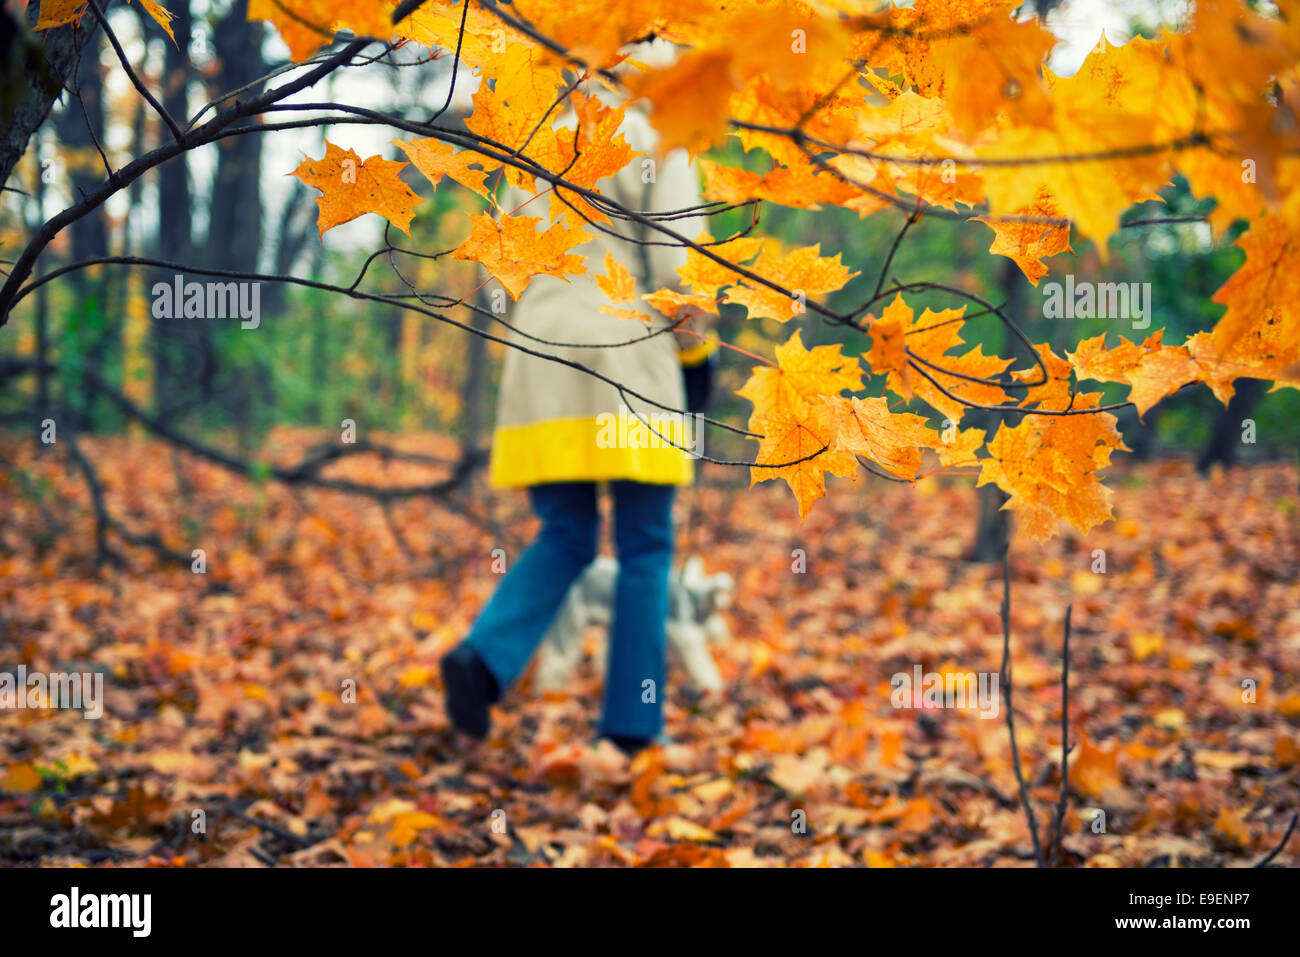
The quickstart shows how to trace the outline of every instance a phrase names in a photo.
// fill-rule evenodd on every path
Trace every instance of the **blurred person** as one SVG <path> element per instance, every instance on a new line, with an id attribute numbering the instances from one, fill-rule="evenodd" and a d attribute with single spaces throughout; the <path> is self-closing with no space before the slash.
<path id="1" fill-rule="evenodd" d="M 681 285 L 675 269 L 685 263 L 687 252 L 641 224 L 613 218 L 605 225 L 620 234 L 661 244 L 626 242 L 582 223 L 596 238 L 572 251 L 586 256 L 587 272 L 567 282 L 551 275 L 535 276 L 509 316 L 512 341 L 536 351 L 577 362 L 609 379 L 507 348 L 492 443 L 490 482 L 500 488 L 525 488 L 542 527 L 534 541 L 512 566 L 466 637 L 440 661 L 448 713 L 456 728 L 478 739 L 489 733 L 489 709 L 523 672 L 574 583 L 596 556 L 599 530 L 598 490 L 606 484 L 613 499 L 613 536 L 618 562 L 599 734 L 632 755 L 661 735 L 666 666 L 665 625 L 669 610 L 669 577 L 674 548 L 672 508 L 676 487 L 692 482 L 692 455 L 644 431 L 647 442 L 630 442 L 611 422 L 655 419 L 656 414 L 703 407 L 711 376 L 713 343 L 677 332 L 656 335 L 630 345 L 601 348 L 550 345 L 546 342 L 606 344 L 628 342 L 672 323 L 659 317 L 650 328 L 600 312 L 609 301 L 595 283 L 607 252 L 631 271 L 640 293 Z M 656 159 L 653 176 L 645 175 L 641 157 L 598 184 L 599 191 L 629 211 L 666 212 L 701 205 L 697 176 L 684 150 Z M 620 131 L 633 149 L 653 158 L 658 138 L 640 105 L 628 105 Z M 649 66 L 665 66 L 672 60 L 672 45 L 660 40 L 636 45 L 631 58 Z M 549 192 L 532 201 L 516 190 L 501 207 L 545 219 Z M 668 224 L 680 234 L 694 239 L 702 229 L 702 219 L 687 215 Z M 678 445 L 690 447 L 701 439 L 657 430 Z M 607 105 L 620 105 L 618 95 L 597 88 L 596 93 Z M 703 315 L 683 324 L 698 329 Z M 611 382 L 630 390 L 624 396 Z"/>

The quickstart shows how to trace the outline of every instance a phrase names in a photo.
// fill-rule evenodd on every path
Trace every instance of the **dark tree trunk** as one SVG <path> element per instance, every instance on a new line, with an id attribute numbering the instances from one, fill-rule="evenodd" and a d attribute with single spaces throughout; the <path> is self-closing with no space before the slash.
<path id="1" fill-rule="evenodd" d="M 1131 448 L 1133 461 L 1148 461 L 1154 453 L 1157 424 L 1169 399 L 1160 405 L 1149 409 L 1144 419 L 1139 419 L 1134 409 L 1132 415 L 1121 417 L 1121 427 L 1126 436 L 1126 442 Z"/>
<path id="2" fill-rule="evenodd" d="M 25 151 L 30 137 L 45 121 L 52 105 L 74 69 L 79 52 L 99 31 L 93 16 L 85 16 L 80 27 L 70 25 L 36 33 L 33 29 L 38 19 L 40 3 L 31 1 L 26 7 L 24 22 L 20 22 L 12 4 L 0 11 L 0 47 L 6 67 L 16 66 L 12 73 L 7 69 L 0 92 L 0 185 L 5 185 Z M 100 6 L 106 11 L 115 0 L 108 0 Z M 19 84 L 12 82 L 21 76 Z"/>
<path id="3" fill-rule="evenodd" d="M 1198 457 L 1197 468 L 1202 473 L 1207 472 L 1213 464 L 1218 463 L 1229 466 L 1235 462 L 1242 443 L 1243 423 L 1265 392 L 1265 382 L 1255 379 L 1238 379 L 1235 384 L 1235 392 L 1228 404 L 1217 417 L 1209 440 Z"/>
<path id="4" fill-rule="evenodd" d="M 258 272 L 264 236 L 261 182 L 262 136 L 246 136 L 223 139 L 217 143 L 217 166 L 209 204 L 209 223 L 203 261 L 209 268 L 239 272 Z M 235 419 L 243 441 L 250 444 L 255 431 L 253 399 L 265 407 L 275 402 L 269 391 L 271 381 L 255 367 L 222 368 L 222 343 L 234 335 L 268 335 L 263 331 L 244 330 L 234 323 L 206 322 L 195 346 L 204 398 L 218 400 Z M 247 21 L 247 0 L 238 0 L 215 25 L 212 39 L 218 67 L 209 87 L 215 95 L 247 85 L 267 72 L 262 52 L 262 23 Z M 259 308 L 265 306 L 265 288 L 259 289 Z M 220 374 L 223 386 L 218 389 L 215 384 Z"/>
<path id="5" fill-rule="evenodd" d="M 257 271 L 263 240 L 263 216 L 260 174 L 263 138 L 258 135 L 225 138 L 217 143 L 218 163 L 212 192 L 206 260 L 217 268 L 238 271 Z M 261 51 L 262 23 L 247 21 L 247 0 L 238 0 L 227 15 L 215 25 L 213 42 L 219 66 L 212 80 L 212 87 L 221 92 L 244 86 L 266 73 L 266 64 Z"/>
<path id="6" fill-rule="evenodd" d="M 155 257 L 181 263 L 190 261 L 192 246 L 191 220 L 192 198 L 186 155 L 182 154 L 161 166 L 158 171 L 158 222 Z M 189 391 L 190 374 L 186 372 L 186 331 L 191 326 L 182 319 L 152 318 L 155 411 L 166 417 L 184 401 Z M 175 16 L 171 22 L 177 43 L 164 43 L 163 106 L 177 122 L 184 122 L 188 112 L 187 92 L 190 69 L 188 50 L 191 39 L 191 21 L 189 0 L 176 0 L 167 7 Z M 148 285 L 174 282 L 171 270 L 152 270 Z M 165 137 L 170 133 L 160 125 L 159 135 Z"/>
<path id="7" fill-rule="evenodd" d="M 978 510 L 974 542 L 968 554 L 969 560 L 983 562 L 1000 562 L 1008 547 L 1010 536 L 1010 515 L 1003 507 L 1010 497 L 996 485 L 988 484 L 977 489 Z M 1001 279 L 1002 294 L 1006 304 L 1003 310 L 1006 316 L 1018 325 L 1033 341 L 1036 337 L 1031 331 L 1032 321 L 1028 315 L 1026 293 L 1026 280 L 1014 260 L 1006 259 L 1003 264 Z M 971 413 L 972 424 L 985 430 L 987 441 L 992 441 L 1003 418 L 1002 413 L 983 411 Z M 1017 347 L 1021 345 L 1003 328 L 1000 335 L 992 344 L 1000 350 L 1008 348 L 1008 342 Z"/>

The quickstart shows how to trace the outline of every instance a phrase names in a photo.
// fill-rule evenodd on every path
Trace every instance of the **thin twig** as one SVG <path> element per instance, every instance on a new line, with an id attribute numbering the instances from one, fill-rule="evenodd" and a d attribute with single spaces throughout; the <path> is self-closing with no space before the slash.
<path id="1" fill-rule="evenodd" d="M 119 61 L 135 89 L 159 116 L 170 131 L 175 141 L 179 144 L 183 135 L 179 126 L 163 106 L 145 86 L 132 66 L 115 34 L 109 25 L 104 14 L 96 0 L 89 0 L 89 4 L 114 50 Z"/>
<path id="2" fill-rule="evenodd" d="M 1069 690 L 1069 644 L 1072 610 L 1072 604 L 1066 608 L 1064 624 L 1063 658 L 1061 683 L 1062 693 L 1061 716 L 1061 759 L 1060 772 L 1061 776 L 1059 800 L 1056 814 L 1053 864 L 1059 863 L 1062 847 L 1062 837 L 1068 797 L 1068 712 Z"/>
<path id="3" fill-rule="evenodd" d="M 1280 854 L 1288 842 L 1297 824 L 1297 820 L 1300 819 L 1300 812 L 1294 813 L 1281 840 L 1267 855 L 1254 865 L 1255 869 L 1264 867 Z"/>
<path id="4" fill-rule="evenodd" d="M 1010 578 L 1008 545 L 1003 554 L 1003 597 L 1001 611 L 1004 637 L 1001 673 L 1004 701 L 1004 707 L 1009 734 L 1014 773 L 1018 783 L 1022 806 L 1027 819 L 1033 846 L 1034 858 L 1040 868 L 1046 866 L 1038 832 L 1036 819 L 1030 801 L 1027 785 L 1023 776 L 1015 733 L 1013 712 L 1012 689 L 1010 674 Z"/>

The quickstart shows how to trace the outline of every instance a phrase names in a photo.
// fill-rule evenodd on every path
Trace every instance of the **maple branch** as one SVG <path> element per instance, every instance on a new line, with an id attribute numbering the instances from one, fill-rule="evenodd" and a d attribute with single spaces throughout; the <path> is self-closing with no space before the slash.
<path id="1" fill-rule="evenodd" d="M 252 281 L 283 282 L 335 293 L 355 299 L 379 303 L 414 312 L 532 356 L 569 367 L 594 377 L 635 398 L 668 412 L 686 413 L 633 390 L 584 364 L 571 359 L 536 350 L 439 313 L 433 309 L 403 301 L 404 297 L 370 293 L 325 282 L 286 275 L 223 270 L 176 263 L 151 257 L 123 256 L 109 256 L 86 259 L 43 274 L 22 288 L 16 300 L 20 300 L 41 285 L 71 271 L 99 264 L 143 265 L 213 276 Z M 747 437 L 756 438 L 764 437 L 727 423 L 700 414 L 698 421 Z M 465 301 L 451 304 L 471 309 L 477 308 Z M 24 360 L 17 360 L 9 365 L 25 365 Z M 767 467 L 784 467 L 785 463 Z"/>
<path id="2" fill-rule="evenodd" d="M 470 0 L 462 0 L 462 15 L 451 70 L 449 89 L 444 103 L 440 110 L 431 116 L 429 122 L 432 122 L 444 114 L 450 107 L 453 100 L 459 71 L 460 60 L 467 19 Z M 412 0 L 409 4 L 404 2 L 394 12 L 392 21 L 395 25 L 420 6 L 425 0 Z M 410 10 L 402 13 L 402 8 L 408 6 Z"/>
<path id="3" fill-rule="evenodd" d="M 280 100 L 310 86 L 346 62 L 367 45 L 369 41 L 354 41 L 313 70 L 245 103 L 237 102 L 233 108 L 171 142 L 160 146 L 109 175 L 99 187 L 84 195 L 81 200 L 52 217 L 37 229 L 14 264 L 0 292 L 0 327 L 6 324 L 17 301 L 16 295 L 31 273 L 40 254 L 63 229 L 82 218 L 146 172 L 198 146 L 215 141 L 223 130 L 236 121 L 259 113 Z"/>
<path id="4" fill-rule="evenodd" d="M 80 87 L 80 72 L 82 61 L 82 52 L 79 47 L 76 52 L 76 61 L 73 73 L 73 82 L 76 88 L 68 91 L 76 100 L 82 115 L 88 137 L 96 149 L 108 176 L 112 177 L 114 171 L 104 149 L 98 133 L 90 118 Z"/>
<path id="5" fill-rule="evenodd" d="M 876 297 L 880 296 L 894 258 L 902 242 L 908 231 L 920 218 L 919 203 L 918 197 L 918 209 L 909 215 L 904 222 L 902 227 L 895 237 L 881 269 L 874 293 Z"/>
<path id="6" fill-rule="evenodd" d="M 182 131 L 166 109 L 147 88 L 140 79 L 130 62 L 117 37 L 107 20 L 97 0 L 88 0 L 89 4 L 133 87 L 155 112 L 167 127 L 178 144 L 182 139 Z"/>
<path id="7" fill-rule="evenodd" d="M 676 219 L 698 214 L 711 215 L 748 204 L 704 204 L 695 208 L 664 213 L 628 210 L 597 191 L 576 185 L 564 178 L 579 159 L 578 128 L 574 129 L 573 157 L 565 168 L 555 173 L 523 152 L 550 115 L 573 94 L 592 68 L 551 39 L 544 36 L 523 18 L 502 10 L 495 0 L 482 0 L 484 7 L 509 26 L 584 69 L 582 74 L 557 95 L 522 146 L 515 148 L 470 131 L 437 126 L 434 122 L 451 105 L 452 92 L 440 112 L 422 123 L 343 103 L 280 103 L 288 95 L 345 66 L 351 66 L 355 57 L 373 38 L 356 39 L 338 53 L 320 60 L 309 72 L 247 102 L 236 101 L 233 108 L 219 114 L 201 127 L 193 126 L 210 108 L 283 72 L 307 64 L 289 65 L 220 97 L 201 109 L 182 134 L 165 111 L 159 113 L 172 131 L 175 142 L 137 159 L 119 172 L 109 171 L 107 181 L 77 204 L 45 223 L 34 235 L 0 291 L 0 326 L 6 321 L 14 305 L 43 282 L 92 262 L 88 261 L 53 272 L 34 283 L 23 285 L 37 257 L 53 236 L 148 170 L 188 150 L 236 135 L 302 127 L 352 123 L 383 125 L 414 134 L 428 136 L 473 152 L 498 165 L 516 169 L 550 184 L 555 196 L 593 229 L 630 243 L 690 249 L 743 280 L 785 296 L 792 296 L 792 291 L 750 269 L 731 262 L 709 249 L 729 239 L 698 243 L 665 225 Z M 923 206 L 919 196 L 907 207 L 902 199 L 854 182 L 827 164 L 824 156 L 813 154 L 811 147 L 882 161 L 929 167 L 953 157 L 896 157 L 857 147 L 832 143 L 807 132 L 803 126 L 832 102 L 834 91 L 850 81 L 865 64 L 859 60 L 838 85 L 805 110 L 794 127 L 769 126 L 733 120 L 734 128 L 788 137 L 814 163 L 856 187 L 872 193 L 908 212 L 908 217 L 894 241 L 884 263 L 873 295 L 859 311 L 881 298 L 893 259 L 909 228 L 933 208 Z M 386 253 L 391 267 L 419 302 L 436 310 L 462 305 L 475 312 L 487 313 L 474 304 L 433 296 L 447 301 L 438 307 L 408 281 L 392 258 L 396 252 L 436 259 L 451 250 L 431 255 L 397 247 L 386 241 L 386 246 L 368 257 L 355 281 L 348 287 L 285 276 L 232 273 L 166 264 L 172 268 L 226 277 L 295 283 L 412 310 L 536 356 L 568 365 L 580 371 L 605 379 L 583 364 L 542 353 L 460 323 L 443 314 L 400 301 L 400 297 L 361 293 L 357 289 L 373 260 Z M 1047 367 L 1028 337 L 1002 310 L 966 292 L 936 283 L 895 284 L 896 289 L 933 289 L 957 294 L 984 307 L 984 313 L 993 312 L 1024 345 L 1041 373 L 1037 381 L 1015 381 L 975 376 L 945 368 L 905 347 L 909 364 L 941 393 L 963 406 L 990 411 L 1056 415 L 1085 415 L 1122 408 L 1133 403 L 1083 409 L 1048 410 L 984 405 L 954 395 L 923 368 L 960 380 L 1012 390 L 1028 389 L 1048 382 Z M 1115 159 L 1213 143 L 1203 133 L 1195 132 L 1171 143 L 1145 144 L 1088 154 L 961 160 L 973 166 L 1013 166 Z M 628 236 L 594 219 L 573 201 L 578 198 L 613 219 L 637 224 L 663 238 L 656 240 Z M 495 313 L 490 317 L 521 337 L 552 347 L 618 348 L 674 329 L 670 326 L 621 343 L 559 343 L 520 333 Z M 280 111 L 326 111 L 326 115 L 296 121 L 242 125 L 238 122 Z M 133 84 L 151 104 L 156 104 L 128 63 L 96 0 L 90 0 Z M 851 316 L 811 301 L 807 308 L 828 322 L 865 328 Z M 452 89 L 453 93 L 466 30 L 468 1 L 462 8 L 453 64 Z M 778 469 L 817 457 L 824 449 L 789 463 L 760 465 L 701 457 L 713 463 Z M 394 24 L 421 6 L 420 0 L 405 0 L 392 13 Z M 920 36 L 914 30 L 867 24 L 866 29 L 878 29 L 882 36 Z M 133 257 L 107 257 L 92 261 L 159 265 L 160 261 Z M 631 395 L 664 409 L 668 408 L 607 379 L 625 400 Z M 712 419 L 703 419 L 710 424 L 753 439 L 763 437 Z M 962 214 L 936 208 L 932 214 L 967 218 Z M 1172 217 L 1165 220 L 1132 221 L 1126 226 L 1177 220 Z M 1067 221 L 1047 218 L 1042 222 L 1054 225 Z M 1037 221 L 1032 217 L 1008 217 L 1023 222 Z M 390 53 L 394 47 L 386 43 L 380 57 Z M 941 32 L 953 36 L 953 27 Z"/>
<path id="8" fill-rule="evenodd" d="M 1034 857 L 1039 868 L 1046 866 L 1035 817 L 1028 792 L 1028 788 L 1022 772 L 1020 757 L 1015 734 L 1010 667 L 1010 579 L 1009 545 L 1004 547 L 1002 564 L 1003 578 L 1003 596 L 1001 610 L 1003 629 L 1003 651 L 1001 669 L 1001 679 L 1014 773 L 1018 783 L 1021 803 L 1026 816 L 1033 845 Z"/>
<path id="9" fill-rule="evenodd" d="M 1028 166 L 1073 164 L 1133 158 L 1212 145 L 1211 135 L 1198 130 L 1164 143 L 1146 143 L 1089 152 L 1062 153 L 1023 157 L 974 157 L 933 154 L 917 156 L 893 155 L 825 140 L 808 133 L 800 127 L 782 127 L 730 119 L 729 123 L 738 129 L 785 136 L 797 143 L 809 143 L 824 149 L 881 162 L 920 167 L 936 166 L 948 161 L 974 167 L 1001 168 L 1016 168 Z M 1019 221 L 1064 224 L 1070 220 L 1046 218 L 1037 219 L 1027 218 Z"/>
<path id="10" fill-rule="evenodd" d="M 519 169 L 596 205 L 610 200 L 596 191 L 573 184 L 535 161 L 519 156 L 516 151 L 471 132 L 463 132 L 388 116 L 373 110 L 340 104 L 318 103 L 286 104 L 280 103 L 268 108 L 267 112 L 334 109 L 352 115 L 372 124 L 388 125 L 406 132 L 438 138 L 444 142 L 474 151 L 500 164 Z M 625 217 L 664 236 L 672 242 L 646 241 L 620 235 L 597 223 L 593 226 L 626 242 L 677 247 L 692 250 L 741 277 L 792 299 L 792 291 L 744 266 L 732 262 L 712 251 L 709 247 L 723 245 L 727 240 L 700 243 L 666 226 L 655 217 L 624 208 Z M 805 305 L 808 310 L 841 324 L 850 322 L 847 317 L 809 299 Z M 219 139 L 226 135 L 268 131 L 268 126 L 261 126 L 226 131 L 212 138 Z M 332 117 L 326 117 L 301 125 L 320 125 L 348 121 Z"/>

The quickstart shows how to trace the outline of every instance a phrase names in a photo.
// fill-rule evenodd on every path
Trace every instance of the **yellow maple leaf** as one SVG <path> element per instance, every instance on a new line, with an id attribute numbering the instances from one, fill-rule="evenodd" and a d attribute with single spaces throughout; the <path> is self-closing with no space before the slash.
<path id="1" fill-rule="evenodd" d="M 1021 517 L 1020 529 L 1033 541 L 1041 542 L 1055 535 L 1062 519 L 1083 533 L 1112 518 L 1111 492 L 1100 483 L 1096 471 L 1108 464 L 1112 451 L 1125 449 L 1113 415 L 1099 412 L 1068 416 L 1027 415 L 1014 428 L 1003 422 L 988 446 L 989 457 L 981 460 L 981 472 L 976 485 L 996 484 L 1011 496 L 1002 508 L 1014 511 Z M 1076 395 L 1075 408 L 1085 410 L 1096 406 L 1099 393 Z"/>
<path id="2" fill-rule="evenodd" d="M 553 224 L 544 232 L 537 231 L 536 226 L 542 221 L 540 217 L 507 216 L 498 221 L 486 214 L 471 216 L 473 227 L 471 236 L 452 253 L 453 258 L 478 262 L 504 286 L 513 299 L 518 299 L 535 275 L 545 274 L 564 279 L 565 274 L 582 274 L 586 272 L 583 256 L 571 254 L 566 251 L 589 240 L 590 236 L 580 229 L 571 229 L 560 223 Z"/>
<path id="3" fill-rule="evenodd" d="M 774 241 L 761 238 L 739 237 L 723 243 L 716 243 L 706 230 L 695 241 L 725 261 L 720 263 L 693 248 L 686 251 L 686 263 L 675 271 L 678 275 L 695 293 L 713 297 L 725 286 L 736 283 L 742 276 L 726 264 L 742 265 L 756 256 L 762 249 Z"/>
<path id="4" fill-rule="evenodd" d="M 368 212 L 375 212 L 409 235 L 409 225 L 414 215 L 414 206 L 423 200 L 400 179 L 399 173 L 408 163 L 386 160 L 377 155 L 363 161 L 352 149 L 345 151 L 326 140 L 326 155 L 318 161 L 307 157 L 293 172 L 300 180 L 324 193 L 316 199 L 319 207 L 318 226 L 320 235 L 334 227 L 348 222 Z"/>
<path id="5" fill-rule="evenodd" d="M 176 45 L 176 40 L 170 22 L 175 16 L 154 0 L 139 0 L 143 8 L 162 28 Z"/>
<path id="6" fill-rule="evenodd" d="M 79 22 L 87 11 L 88 7 L 87 0 L 41 0 L 38 19 L 35 29 L 42 30 L 49 29 L 75 22 Z"/>
<path id="7" fill-rule="evenodd" d="M 753 403 L 754 409 L 750 419 L 750 429 L 757 429 L 764 418 L 825 396 L 834 396 L 845 390 L 856 390 L 862 388 L 861 371 L 856 358 L 842 356 L 838 345 L 823 345 L 808 349 L 803 346 L 800 333 L 797 329 L 787 342 L 775 347 L 776 366 L 757 366 L 737 394 Z"/>
<path id="8" fill-rule="evenodd" d="M 632 79 L 628 84 L 636 98 L 651 102 L 653 124 L 660 136 L 659 149 L 662 154 L 680 146 L 693 154 L 705 149 L 725 132 L 730 97 L 739 86 L 739 78 L 733 66 L 733 53 L 715 49 L 690 52 L 670 67 Z"/>
<path id="9" fill-rule="evenodd" d="M 1232 379 L 1244 376 L 1273 380 L 1280 385 L 1300 386 L 1295 366 L 1300 360 L 1300 231 L 1295 225 L 1300 220 L 1300 211 L 1290 218 L 1269 214 L 1258 220 L 1236 242 L 1247 253 L 1245 262 L 1216 292 L 1213 299 L 1228 309 L 1209 334 L 1201 334 L 1188 343 L 1190 350 L 1203 367 L 1203 377 L 1225 405 L 1233 394 Z"/>
<path id="10" fill-rule="evenodd" d="M 999 115 L 1017 122 L 1034 122 L 1047 107 L 1049 92 L 1040 75 L 1042 62 L 1056 40 L 1036 19 L 1018 20 L 1012 18 L 1019 5 L 1015 0 L 919 0 L 908 10 L 893 11 L 895 24 L 901 29 L 895 34 L 897 72 L 902 72 L 922 96 L 942 98 L 949 106 L 957 126 L 969 134 L 984 128 Z"/>
<path id="11" fill-rule="evenodd" d="M 88 10 L 87 0 L 41 0 L 37 23 L 34 29 L 40 31 L 74 23 L 79 24 Z M 175 44 L 175 37 L 169 22 L 175 17 L 155 0 L 140 0 L 141 6 L 163 29 Z"/>
<path id="12" fill-rule="evenodd" d="M 425 138 L 409 141 L 395 140 L 390 142 L 408 156 L 412 164 L 436 186 L 445 175 L 486 199 L 490 199 L 486 184 L 486 170 L 495 168 L 498 164 L 476 152 L 467 150 L 456 152 L 451 145 L 434 138 Z M 477 165 L 484 169 L 472 169 Z"/>
<path id="13" fill-rule="evenodd" d="M 619 131 L 624 121 L 624 108 L 607 106 L 594 96 L 585 96 L 575 91 L 569 98 L 575 124 L 573 131 L 564 126 L 558 130 L 557 155 L 546 164 L 555 174 L 561 174 L 568 183 L 585 188 L 593 188 L 597 182 L 618 172 L 636 155 Z"/>
<path id="14" fill-rule="evenodd" d="M 777 465 L 781 467 L 751 468 L 751 485 L 778 478 L 785 480 L 796 497 L 801 521 L 805 520 L 814 502 L 825 495 L 825 472 L 844 477 L 854 477 L 858 462 L 851 453 L 832 447 L 837 441 L 838 425 L 830 408 L 823 403 L 800 402 L 795 405 L 782 405 L 771 410 L 759 422 L 764 434 L 755 461 L 755 465 Z"/>
<path id="15" fill-rule="evenodd" d="M 871 321 L 872 346 L 863 357 L 873 372 L 887 375 L 887 387 L 905 399 L 921 398 L 953 422 L 958 423 L 972 403 L 980 405 L 998 405 L 1008 398 L 1006 392 L 995 383 L 971 380 L 991 378 L 1003 372 L 1011 361 L 994 356 L 986 356 L 978 346 L 959 356 L 948 355 L 949 350 L 964 344 L 961 333 L 965 307 L 934 312 L 928 308 L 918 317 L 899 293 L 883 310 L 882 316 Z"/>
<path id="16" fill-rule="evenodd" d="M 975 464 L 978 460 L 977 451 L 985 442 L 986 434 L 985 429 L 969 428 L 958 431 L 953 425 L 941 431 L 941 441 L 933 446 L 939 457 L 941 466 L 945 468 Z"/>
<path id="17" fill-rule="evenodd" d="M 908 480 L 914 479 L 921 465 L 923 448 L 939 445 L 938 436 L 921 416 L 910 413 L 892 413 L 884 397 L 846 398 L 835 396 L 824 398 L 836 421 L 838 446 L 855 455 L 861 455 L 895 475 Z"/>
<path id="18" fill-rule="evenodd" d="M 840 254 L 830 257 L 821 257 L 819 244 L 794 249 L 783 255 L 774 254 L 765 248 L 748 270 L 786 290 L 791 294 L 783 293 L 744 277 L 727 292 L 725 301 L 745 306 L 750 318 L 771 318 L 784 322 L 806 311 L 806 298 L 836 291 L 858 273 L 849 271 L 840 261 Z"/>
<path id="19" fill-rule="evenodd" d="M 839 424 L 832 408 L 820 399 L 838 395 L 843 389 L 861 389 L 861 373 L 856 358 L 841 356 L 838 344 L 805 349 L 797 330 L 786 343 L 776 347 L 777 366 L 758 366 L 738 394 L 755 404 L 749 422 L 750 429 L 763 434 L 755 465 L 781 465 L 777 468 L 751 468 L 751 485 L 776 478 L 784 479 L 796 496 L 802 521 L 815 501 L 825 494 L 824 473 L 828 471 L 845 478 L 855 476 L 858 462 L 853 454 L 839 445 Z"/>
<path id="20" fill-rule="evenodd" d="M 1185 347 L 1173 347 L 1162 344 L 1163 330 L 1158 330 L 1140 346 L 1121 336 L 1120 345 L 1112 349 L 1105 348 L 1105 334 L 1081 341 L 1075 351 L 1067 354 L 1079 378 L 1128 383 L 1131 387 L 1129 397 L 1141 416 L 1152 406 L 1184 385 L 1201 377 L 1201 367 Z"/>
<path id="21" fill-rule="evenodd" d="M 679 310 L 684 307 L 702 311 L 712 311 L 715 307 L 716 301 L 714 297 L 706 294 L 689 294 L 666 288 L 642 296 L 646 303 L 669 318 L 675 318 Z"/>
<path id="22" fill-rule="evenodd" d="M 530 41 L 486 8 L 472 3 L 467 7 L 426 1 L 392 29 L 395 35 L 432 49 L 440 48 L 452 54 L 459 49 L 461 62 L 490 76 L 497 75 L 496 63 L 509 47 Z"/>
<path id="23" fill-rule="evenodd" d="M 392 5 L 371 0 L 249 0 L 247 20 L 266 20 L 273 25 L 289 48 L 293 60 L 298 63 L 306 59 L 321 46 L 332 41 L 336 29 L 346 28 L 361 36 L 371 36 L 384 39 L 393 33 L 391 21 Z"/>
<path id="24" fill-rule="evenodd" d="M 601 291 L 613 302 L 618 303 L 633 302 L 636 298 L 635 281 L 629 270 L 615 259 L 611 252 L 607 251 L 603 262 L 605 274 L 596 276 L 596 282 Z"/>
<path id="25" fill-rule="evenodd" d="M 509 149 L 520 150 L 547 169 L 555 171 L 562 169 L 560 135 L 546 122 L 551 113 L 561 76 L 559 69 L 545 63 L 542 53 L 530 45 L 508 44 L 505 53 L 492 64 L 492 84 L 482 83 L 473 96 L 474 110 L 465 122 L 473 133 Z M 512 184 L 528 192 L 533 192 L 534 176 L 522 170 L 507 165 L 506 178 Z"/>
<path id="26" fill-rule="evenodd" d="M 1041 221 L 1061 218 L 1061 210 L 1047 187 L 1041 187 L 1034 203 L 1015 211 L 1014 218 L 998 220 L 987 217 L 975 217 L 995 231 L 995 238 L 988 252 L 1011 258 L 1020 268 L 1031 284 L 1037 286 L 1039 279 L 1049 272 L 1042 259 L 1070 250 L 1068 223 L 1053 225 Z"/>
<path id="27" fill-rule="evenodd" d="M 620 319 L 634 320 L 639 321 L 648 325 L 653 321 L 651 315 L 643 311 L 630 308 L 618 307 L 611 306 L 607 304 L 601 304 L 600 311 L 604 314 L 612 315 Z"/>
<path id="28" fill-rule="evenodd" d="M 1010 376 L 1020 382 L 1029 384 L 1021 403 L 1022 406 L 1036 406 L 1050 410 L 1063 410 L 1070 408 L 1073 395 L 1072 376 L 1073 367 L 1070 362 L 1054 353 L 1048 343 L 1033 346 L 1041 361 L 1041 366 L 1037 363 L 1024 370 L 1013 370 Z"/>

